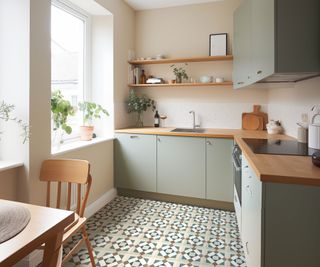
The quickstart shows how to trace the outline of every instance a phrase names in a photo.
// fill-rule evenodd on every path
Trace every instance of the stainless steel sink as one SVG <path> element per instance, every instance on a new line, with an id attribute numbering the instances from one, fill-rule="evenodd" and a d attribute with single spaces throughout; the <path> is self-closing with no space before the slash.
<path id="1" fill-rule="evenodd" d="M 180 132 L 195 133 L 201 133 L 205 132 L 205 129 L 198 128 L 192 129 L 194 128 L 177 128 L 173 130 L 170 131 L 173 132 Z"/>

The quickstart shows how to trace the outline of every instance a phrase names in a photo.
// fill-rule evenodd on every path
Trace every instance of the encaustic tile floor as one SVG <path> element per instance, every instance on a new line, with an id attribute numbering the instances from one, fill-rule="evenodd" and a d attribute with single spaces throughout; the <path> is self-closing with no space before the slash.
<path id="1" fill-rule="evenodd" d="M 226 211 L 150 200 L 124 197 L 117 197 L 88 220 L 87 228 L 96 259 L 97 266 L 144 267 L 150 266 L 159 267 L 175 267 L 192 266 L 196 267 L 215 266 L 239 266 L 244 267 L 246 265 L 236 220 L 235 213 Z M 79 266 L 91 266 L 87 251 L 84 246 L 64 267 Z M 64 252 L 70 250 L 69 245 L 65 245 Z M 75 236 L 74 243 L 81 236 Z"/>

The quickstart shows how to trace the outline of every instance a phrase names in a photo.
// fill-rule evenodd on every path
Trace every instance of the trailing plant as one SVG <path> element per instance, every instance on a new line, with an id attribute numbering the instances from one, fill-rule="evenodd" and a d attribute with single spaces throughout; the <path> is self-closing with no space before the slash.
<path id="1" fill-rule="evenodd" d="M 60 128 L 65 132 L 68 134 L 72 134 L 72 127 L 67 124 L 68 117 L 71 116 L 75 115 L 75 110 L 74 108 L 68 100 L 65 100 L 60 90 L 57 90 L 52 93 L 51 102 L 51 107 L 52 117 L 54 125 L 53 130 L 55 131 L 59 129 Z"/>
<path id="2" fill-rule="evenodd" d="M 0 120 L 2 120 L 6 122 L 11 121 L 15 122 L 20 126 L 22 130 L 22 134 L 21 135 L 23 138 L 23 143 L 27 142 L 29 140 L 30 134 L 30 129 L 28 124 L 23 122 L 22 120 L 17 118 L 17 117 L 12 116 L 13 110 L 14 112 L 15 107 L 14 105 L 8 104 L 3 101 L 2 101 L 0 105 Z M 0 134 L 2 133 L 1 131 Z"/>
<path id="3" fill-rule="evenodd" d="M 142 97 L 137 96 L 134 90 L 131 90 L 129 94 L 129 97 L 127 103 L 127 107 L 128 113 L 134 112 L 141 113 L 146 111 L 150 108 L 151 108 L 153 112 L 156 108 L 155 103 L 156 102 L 145 95 L 141 96 Z"/>
<path id="4" fill-rule="evenodd" d="M 83 113 L 83 125 L 91 125 L 94 118 L 95 119 L 100 119 L 103 114 L 107 116 L 109 116 L 109 114 L 107 110 L 105 109 L 100 105 L 93 102 L 84 101 L 79 103 L 79 108 Z"/>
<path id="5" fill-rule="evenodd" d="M 179 81 L 181 82 L 183 78 L 186 79 L 188 79 L 188 76 L 186 72 L 185 68 L 181 67 L 178 68 L 174 63 L 172 66 L 171 64 L 171 68 L 173 68 L 173 72 L 177 80 L 177 82 Z M 185 65 L 187 65 L 186 63 Z"/>

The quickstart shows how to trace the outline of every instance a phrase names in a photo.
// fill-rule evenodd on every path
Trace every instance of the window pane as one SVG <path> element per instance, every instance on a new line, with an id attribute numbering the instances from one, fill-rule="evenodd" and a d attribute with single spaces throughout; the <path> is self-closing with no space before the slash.
<path id="1" fill-rule="evenodd" d="M 60 90 L 65 98 L 70 101 L 71 105 L 77 106 L 79 102 L 84 100 L 84 57 L 85 21 L 74 15 L 56 6 L 52 5 L 51 8 L 51 54 L 52 66 L 51 81 L 52 91 Z M 79 124 L 82 124 L 82 116 L 81 112 L 77 112 L 77 115 L 69 119 L 69 124 L 73 129 L 73 136 L 78 133 Z M 71 137 L 66 134 L 66 138 Z"/>

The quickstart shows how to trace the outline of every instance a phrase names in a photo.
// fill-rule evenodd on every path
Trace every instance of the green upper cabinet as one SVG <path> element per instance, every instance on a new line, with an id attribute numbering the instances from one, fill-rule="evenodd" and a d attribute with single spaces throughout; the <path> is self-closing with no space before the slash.
<path id="1" fill-rule="evenodd" d="M 116 186 L 122 188 L 129 189 L 152 192 L 156 192 L 156 136 L 152 135 L 147 135 L 117 134 L 115 144 L 115 178 Z"/>
<path id="2" fill-rule="evenodd" d="M 238 88 L 249 85 L 252 81 L 252 77 L 250 75 L 252 72 L 252 57 L 251 53 L 252 45 L 252 32 L 248 30 L 251 26 L 251 0 L 247 0 L 235 11 L 234 18 L 234 37 L 233 52 L 234 56 L 233 75 L 234 88 Z"/>
<path id="3" fill-rule="evenodd" d="M 233 202 L 233 177 L 232 160 L 231 153 L 232 155 L 233 140 L 228 139 L 208 138 L 206 141 L 206 167 L 207 173 L 206 196 L 207 199 L 228 202 Z"/>
<path id="4" fill-rule="evenodd" d="M 253 0 L 251 4 L 252 18 L 251 16 L 252 34 L 252 58 L 254 59 L 252 62 L 252 80 L 255 82 L 263 79 L 273 74 L 275 69 L 275 62 L 274 53 L 275 55 L 274 44 L 275 40 L 274 33 L 274 0 Z"/>
<path id="5" fill-rule="evenodd" d="M 205 182 L 206 178 L 205 167 L 205 138 L 181 137 L 158 136 L 157 145 L 157 192 L 162 193 L 182 196 L 200 198 L 205 199 Z"/>
<path id="6" fill-rule="evenodd" d="M 258 82 L 295 82 L 320 75 L 320 0 L 307 0 L 303 1 L 297 0 L 244 0 L 234 14 L 234 67 L 233 72 L 234 88 L 237 89 Z"/>

